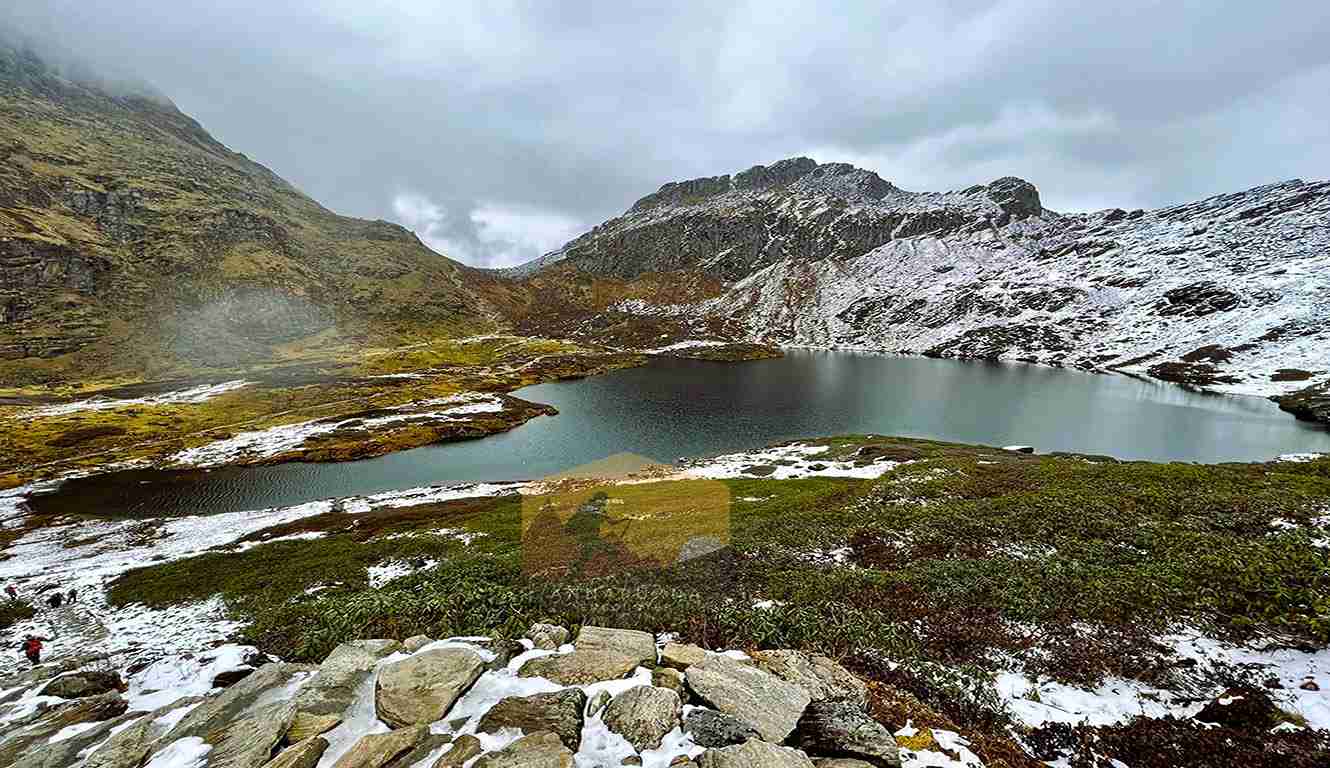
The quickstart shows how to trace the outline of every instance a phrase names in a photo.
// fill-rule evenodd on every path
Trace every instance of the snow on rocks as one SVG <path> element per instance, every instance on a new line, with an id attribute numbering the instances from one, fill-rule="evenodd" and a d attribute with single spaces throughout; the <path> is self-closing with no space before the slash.
<path id="1" fill-rule="evenodd" d="M 883 460 L 869 462 L 823 459 L 817 458 L 830 450 L 828 446 L 793 443 L 757 451 L 731 454 L 693 462 L 681 472 L 684 477 L 702 479 L 764 478 L 781 480 L 811 477 L 835 477 L 875 479 L 900 466 L 902 462 Z"/>
<path id="2" fill-rule="evenodd" d="M 236 380 L 202 386 L 138 398 L 128 398 L 118 399 L 98 397 L 67 403 L 36 407 L 27 414 L 33 417 L 46 417 L 66 415 L 79 412 L 108 410 L 131 407 L 150 407 L 163 405 L 194 404 L 205 402 L 220 395 L 249 386 L 250 382 L 242 380 Z"/>

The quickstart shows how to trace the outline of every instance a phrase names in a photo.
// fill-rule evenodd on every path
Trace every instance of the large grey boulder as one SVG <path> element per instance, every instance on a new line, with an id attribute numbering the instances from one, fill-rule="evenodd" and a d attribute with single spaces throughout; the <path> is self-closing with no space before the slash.
<path id="1" fill-rule="evenodd" d="M 208 754 L 208 768 L 259 768 L 268 762 L 275 748 L 288 730 L 295 713 L 295 706 L 290 702 L 279 702 L 259 708 L 249 715 L 215 730 L 203 739 L 213 747 Z"/>
<path id="2" fill-rule="evenodd" d="M 522 677 L 543 677 L 562 685 L 582 685 L 624 678 L 639 666 L 640 658 L 611 651 L 577 649 L 570 653 L 539 657 L 526 661 L 517 674 Z"/>
<path id="3" fill-rule="evenodd" d="M 805 754 L 797 750 L 779 746 L 756 739 L 752 739 L 742 744 L 722 748 L 705 750 L 697 761 L 700 768 L 813 768 L 813 763 Z"/>
<path id="4" fill-rule="evenodd" d="M 823 701 L 810 704 L 801 718 L 793 741 L 808 753 L 821 756 L 852 758 L 867 761 L 880 768 L 898 768 L 900 764 L 899 750 L 893 735 L 855 703 L 847 701 Z"/>
<path id="5" fill-rule="evenodd" d="M 580 651 L 595 651 L 619 654 L 633 658 L 642 666 L 654 667 L 657 660 L 657 651 L 654 637 L 649 633 L 637 630 L 622 629 L 593 626 L 582 626 L 575 642 L 575 647 Z"/>
<path id="6" fill-rule="evenodd" d="M 603 720 L 609 729 L 623 737 L 639 752 L 659 747 L 665 735 L 678 726 L 682 705 L 679 695 L 673 691 L 652 686 L 637 686 L 626 691 L 613 698 L 604 711 Z"/>
<path id="7" fill-rule="evenodd" d="M 866 707 L 868 685 L 830 658 L 791 650 L 772 650 L 752 653 L 752 659 L 758 667 L 804 689 L 812 701 L 850 701 L 861 707 Z"/>
<path id="8" fill-rule="evenodd" d="M 329 745 L 328 741 L 321 737 L 316 736 L 298 742 L 285 749 L 264 766 L 264 768 L 315 768 Z"/>
<path id="9" fill-rule="evenodd" d="M 767 742 L 780 743 L 793 731 L 810 699 L 803 689 L 763 670 L 721 655 L 710 655 L 703 661 L 688 668 L 685 673 L 687 683 L 697 699 L 714 709 L 732 715 L 752 724 Z"/>
<path id="10" fill-rule="evenodd" d="M 483 755 L 473 764 L 472 768 L 574 768 L 574 753 L 565 746 L 556 734 L 549 732 L 539 732 L 524 736 L 501 750 Z"/>
<path id="11" fill-rule="evenodd" d="M 753 725 L 736 717 L 712 710 L 698 708 L 690 711 L 684 720 L 683 727 L 684 732 L 689 734 L 698 745 L 711 748 L 719 748 L 743 743 L 751 738 L 761 739 L 761 735 Z"/>
<path id="12" fill-rule="evenodd" d="M 73 699 L 123 690 L 125 686 L 119 674 L 111 671 L 85 670 L 54 678 L 40 691 L 41 695 Z"/>
<path id="13" fill-rule="evenodd" d="M 519 697 L 509 697 L 501 700 L 482 716 L 477 731 L 484 733 L 493 733 L 507 727 L 516 728 L 526 733 L 546 731 L 556 733 L 564 745 L 575 752 L 579 749 L 587 697 L 581 689 L 568 689 L 560 691 Z"/>
<path id="14" fill-rule="evenodd" d="M 416 654 L 406 659 L 388 665 L 381 670 L 376 684 L 375 704 L 378 717 L 393 726 L 426 725 L 443 718 L 458 698 L 471 687 L 483 672 L 484 662 L 480 655 L 470 649 L 460 648 L 443 648 Z"/>
<path id="15" fill-rule="evenodd" d="M 570 633 L 565 627 L 546 623 L 536 623 L 526 632 L 526 637 L 531 640 L 535 648 L 543 650 L 556 650 L 568 641 Z"/>
<path id="16" fill-rule="evenodd" d="M 428 737 L 429 729 L 424 724 L 391 731 L 385 734 L 372 734 L 364 736 L 333 763 L 333 768 L 381 768 L 398 758 L 405 755 Z"/>

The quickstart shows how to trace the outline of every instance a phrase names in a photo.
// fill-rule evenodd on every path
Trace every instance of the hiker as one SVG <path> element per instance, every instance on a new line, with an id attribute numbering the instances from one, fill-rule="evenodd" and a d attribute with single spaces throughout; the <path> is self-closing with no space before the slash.
<path id="1" fill-rule="evenodd" d="M 21 646 L 22 650 L 29 661 L 35 666 L 39 664 L 43 645 L 42 645 L 46 638 L 29 635 L 25 639 Z"/>
<path id="2" fill-rule="evenodd" d="M 4 588 L 6 593 L 13 602 L 18 600 L 16 588 L 11 583 Z"/>
<path id="3" fill-rule="evenodd" d="M 47 598 L 48 606 L 52 608 L 60 608 L 64 599 L 64 595 L 59 591 Z"/>
<path id="4" fill-rule="evenodd" d="M 77 601 L 77 592 L 75 588 L 71 588 L 68 592 L 66 598 L 66 603 L 72 604 Z"/>

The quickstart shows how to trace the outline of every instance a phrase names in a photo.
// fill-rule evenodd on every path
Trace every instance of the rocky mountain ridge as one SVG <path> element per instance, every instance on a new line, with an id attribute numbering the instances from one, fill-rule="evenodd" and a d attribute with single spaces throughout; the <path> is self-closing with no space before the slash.
<path id="1" fill-rule="evenodd" d="M 1330 182 L 1288 181 L 1151 211 L 1114 209 L 1066 215 L 1044 208 L 1033 184 L 1011 177 L 949 193 L 907 193 L 869 171 L 797 158 L 737 174 L 669 184 L 519 274 L 531 282 L 590 279 L 706 286 L 689 297 L 636 295 L 579 317 L 569 334 L 602 335 L 608 326 L 653 323 L 689 337 L 723 336 L 762 343 L 1019 361 L 1138 374 L 1224 392 L 1280 396 L 1302 391 L 1305 402 L 1330 373 Z M 1324 418 L 1324 395 L 1302 415 Z"/>

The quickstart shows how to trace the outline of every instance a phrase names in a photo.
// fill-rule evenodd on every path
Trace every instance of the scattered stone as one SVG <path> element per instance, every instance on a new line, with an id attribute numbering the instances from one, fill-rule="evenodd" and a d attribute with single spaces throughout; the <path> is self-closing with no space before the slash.
<path id="1" fill-rule="evenodd" d="M 696 698 L 721 712 L 732 715 L 752 724 L 767 742 L 780 743 L 793 731 L 810 699 L 803 689 L 761 669 L 721 655 L 710 655 L 701 662 L 686 669 L 686 681 Z"/>
<path id="2" fill-rule="evenodd" d="M 472 768 L 574 768 L 574 753 L 567 748 L 556 734 L 548 732 L 540 732 L 527 735 L 520 738 L 501 750 L 483 755 L 474 763 Z"/>
<path id="3" fill-rule="evenodd" d="M 643 685 L 632 688 L 614 697 L 605 710 L 603 720 L 610 730 L 620 735 L 638 751 L 658 748 L 664 736 L 678 725 L 682 706 L 680 698 L 674 691 L 652 686 Z"/>
<path id="4" fill-rule="evenodd" d="M 557 625 L 545 623 L 536 623 L 526 632 L 526 637 L 531 640 L 535 648 L 543 650 L 556 650 L 568 641 L 570 634 L 566 628 Z"/>
<path id="5" fill-rule="evenodd" d="M 543 677 L 562 685 L 582 685 L 623 678 L 636 669 L 641 661 L 636 657 L 614 652 L 578 649 L 570 653 L 539 657 L 527 661 L 518 672 L 519 677 Z"/>
<path id="6" fill-rule="evenodd" d="M 756 739 L 752 739 L 742 744 L 716 749 L 709 749 L 702 753 L 697 762 L 700 768 L 813 768 L 813 764 L 805 754 L 797 750 L 779 746 Z"/>
<path id="7" fill-rule="evenodd" d="M 578 651 L 597 651 L 618 654 L 634 658 L 639 666 L 655 667 L 657 659 L 657 651 L 654 637 L 649 633 L 636 630 L 583 626 L 578 635 L 575 645 Z"/>
<path id="8" fill-rule="evenodd" d="M 758 667 L 802 688 L 814 702 L 823 701 L 850 701 L 864 708 L 867 704 L 868 685 L 828 657 L 790 650 L 756 651 L 751 656 Z"/>
<path id="9" fill-rule="evenodd" d="M 259 708 L 249 715 L 227 724 L 208 734 L 203 740 L 212 746 L 207 762 L 209 768 L 259 768 L 268 762 L 275 748 L 289 729 L 295 714 L 294 703 L 281 702 Z"/>
<path id="10" fill-rule="evenodd" d="M 433 764 L 432 768 L 461 768 L 466 762 L 479 755 L 484 751 L 481 743 L 477 737 L 469 734 L 463 734 L 454 741 L 451 748 L 446 752 Z"/>
<path id="11" fill-rule="evenodd" d="M 680 670 L 685 670 L 690 666 L 700 663 L 707 657 L 706 651 L 700 647 L 692 644 L 683 644 L 671 642 L 666 643 L 660 654 L 660 663 L 664 666 Z"/>
<path id="12" fill-rule="evenodd" d="M 690 734 L 698 745 L 711 748 L 719 748 L 743 743 L 751 738 L 761 738 L 761 735 L 753 725 L 733 716 L 707 709 L 698 708 L 690 711 L 683 721 L 683 732 Z"/>
<path id="13" fill-rule="evenodd" d="M 264 768 L 315 768 L 329 745 L 328 741 L 321 737 L 316 736 L 298 742 L 284 750 L 264 766 Z"/>
<path id="14" fill-rule="evenodd" d="M 557 692 L 536 694 L 528 696 L 506 698 L 500 701 L 481 717 L 477 730 L 483 733 L 492 733 L 506 727 L 516 728 L 526 733 L 546 731 L 557 734 L 564 745 L 575 752 L 579 749 L 587 697 L 581 689 L 566 689 Z"/>
<path id="15" fill-rule="evenodd" d="M 856 703 L 849 701 L 821 701 L 811 703 L 802 715 L 793 741 L 808 753 L 830 757 L 843 757 L 864 760 L 879 768 L 900 768 L 899 750 L 894 735 L 874 720 Z"/>
<path id="16" fill-rule="evenodd" d="M 402 644 L 403 650 L 407 653 L 413 654 L 435 641 L 424 635 L 415 635 L 404 640 Z"/>
<path id="17" fill-rule="evenodd" d="M 71 699 L 76 699 L 111 692 L 123 691 L 127 688 L 117 672 L 86 670 L 79 672 L 60 676 L 52 680 L 40 691 L 40 695 Z"/>
<path id="18" fill-rule="evenodd" d="M 424 725 L 443 719 L 456 700 L 476 682 L 483 670 L 484 663 L 480 655 L 470 649 L 460 648 L 443 648 L 417 654 L 384 667 L 378 677 L 375 694 L 375 708 L 380 719 L 394 726 Z"/>
<path id="19" fill-rule="evenodd" d="M 385 734 L 373 734 L 364 736 L 333 764 L 333 768 L 381 768 L 398 757 L 406 754 L 426 738 L 429 733 L 427 725 L 418 725 L 392 731 Z"/>
<path id="20" fill-rule="evenodd" d="M 593 716 L 600 712 L 612 699 L 612 695 L 607 690 L 600 690 L 591 698 L 586 710 L 587 716 Z"/>
<path id="21" fill-rule="evenodd" d="M 682 702 L 687 703 L 688 695 L 684 674 L 680 670 L 666 667 L 658 667 L 652 671 L 652 685 L 673 691 L 678 694 Z"/>
<path id="22" fill-rule="evenodd" d="M 342 720 L 342 716 L 337 714 L 327 714 L 323 715 L 304 712 L 297 712 L 285 737 L 287 741 L 294 744 L 322 734 L 336 727 Z"/>

